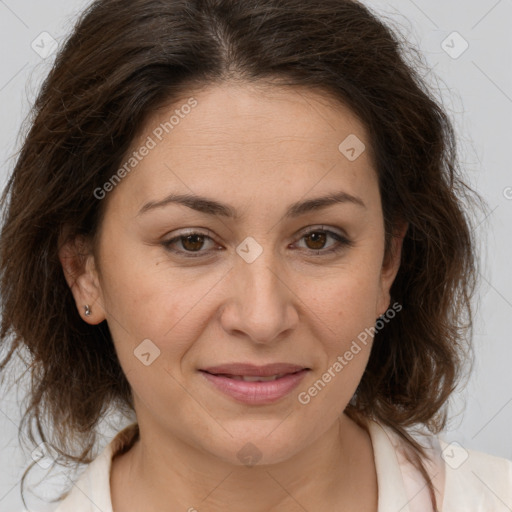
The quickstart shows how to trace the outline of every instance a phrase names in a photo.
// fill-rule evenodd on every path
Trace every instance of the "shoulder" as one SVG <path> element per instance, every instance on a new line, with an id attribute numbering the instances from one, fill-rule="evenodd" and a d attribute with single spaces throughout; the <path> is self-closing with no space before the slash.
<path id="1" fill-rule="evenodd" d="M 467 449 L 455 442 L 449 444 L 439 439 L 440 449 L 445 471 L 445 489 L 444 506 L 447 511 L 490 511 L 503 512 L 512 510 L 512 461 L 475 450 Z"/>
<path id="2" fill-rule="evenodd" d="M 447 443 L 439 436 L 427 433 L 409 432 L 412 436 L 424 449 L 427 458 L 421 460 L 434 486 L 439 512 L 512 512 L 512 461 L 478 451 L 465 448 L 457 442 Z M 411 461 L 415 456 L 407 442 L 390 427 L 375 423 L 372 425 L 373 437 L 378 451 L 382 451 L 381 446 L 388 443 L 391 449 L 386 459 L 386 467 L 397 463 L 401 474 L 408 505 L 404 510 L 411 512 L 430 510 L 427 502 L 430 502 L 425 479 L 418 469 Z"/>
<path id="3" fill-rule="evenodd" d="M 99 512 L 112 512 L 112 505 L 110 487 L 110 472 L 112 464 L 112 458 L 128 450 L 137 439 L 139 434 L 138 424 L 134 423 L 126 427 L 118 433 L 96 458 L 92 461 L 72 486 L 69 492 L 58 505 L 54 512 Z"/>

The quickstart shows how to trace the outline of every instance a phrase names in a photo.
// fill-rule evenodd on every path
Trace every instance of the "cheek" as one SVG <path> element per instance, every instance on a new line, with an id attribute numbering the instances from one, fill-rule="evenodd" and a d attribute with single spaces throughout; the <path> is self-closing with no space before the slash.
<path id="1" fill-rule="evenodd" d="M 314 309 L 320 319 L 324 319 L 332 331 L 352 335 L 356 334 L 369 325 L 373 325 L 377 317 L 376 310 L 376 303 L 379 296 L 379 274 L 374 265 L 366 264 L 362 260 L 359 264 L 331 272 L 328 279 L 324 278 L 309 282 L 309 291 L 302 299 L 308 306 Z"/>
<path id="2" fill-rule="evenodd" d="M 315 337 L 322 342 L 325 357 L 319 370 L 323 382 L 329 389 L 318 402 L 320 403 L 324 400 L 335 401 L 343 397 L 349 400 L 365 369 L 370 352 L 373 338 L 373 330 L 377 318 L 376 303 L 379 293 L 378 271 L 373 261 L 359 258 L 357 265 L 346 267 L 331 275 L 329 279 L 322 279 L 309 283 L 309 292 L 300 298 L 309 307 L 309 318 L 313 318 L 316 326 Z"/>
<path id="3" fill-rule="evenodd" d="M 198 277 L 197 270 L 174 267 L 157 252 L 145 249 L 130 250 L 128 243 L 118 258 L 113 250 L 104 252 L 103 275 L 107 276 L 102 286 L 107 320 L 123 369 L 127 373 L 134 372 L 138 374 L 142 369 L 140 362 L 133 354 L 145 339 L 152 343 L 145 342 L 158 356 L 154 363 L 174 371 L 184 355 L 199 337 L 211 315 L 210 308 L 212 292 L 222 277 L 223 272 L 210 272 Z M 122 247 L 122 243 L 116 244 L 114 237 L 108 247 Z"/>
<path id="4" fill-rule="evenodd" d="M 340 275 L 335 279 L 331 279 L 328 287 L 317 288 L 304 301 L 308 300 L 312 308 L 309 318 L 316 318 L 317 329 L 315 333 L 316 340 L 322 340 L 323 355 L 321 363 L 314 373 L 297 391 L 297 400 L 308 414 L 324 418 L 325 423 L 334 422 L 350 401 L 361 379 L 367 364 L 373 342 L 372 331 L 376 321 L 375 300 L 378 288 L 375 282 L 375 274 L 369 271 Z"/>
<path id="5" fill-rule="evenodd" d="M 114 324 L 119 323 L 134 337 L 160 337 L 174 325 L 192 306 L 201 292 L 198 280 L 194 281 L 192 274 L 188 274 L 177 268 L 172 268 L 162 256 L 163 252 L 157 247 L 150 247 L 110 230 L 106 230 L 104 237 L 105 243 L 102 255 L 102 273 L 105 277 L 102 287 L 107 316 L 111 315 Z"/>

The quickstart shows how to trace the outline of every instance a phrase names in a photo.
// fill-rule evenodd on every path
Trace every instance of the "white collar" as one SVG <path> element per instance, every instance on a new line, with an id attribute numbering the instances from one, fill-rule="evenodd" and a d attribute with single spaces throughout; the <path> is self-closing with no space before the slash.
<path id="1" fill-rule="evenodd" d="M 413 512 L 418 509 L 427 512 L 431 507 L 418 508 L 418 496 L 413 495 L 413 491 L 409 482 L 407 490 L 404 483 L 403 472 L 404 461 L 397 456 L 397 437 L 391 429 L 376 422 L 368 420 L 367 424 L 373 447 L 378 486 L 378 512 Z M 139 429 L 135 422 L 119 432 L 100 454 L 86 469 L 75 483 L 69 494 L 62 501 L 55 512 L 113 512 L 112 508 L 110 482 L 110 474 L 112 462 L 112 455 L 131 441 Z M 425 497 L 422 499 L 420 507 L 426 505 Z M 417 506 L 412 506 L 413 500 Z"/>

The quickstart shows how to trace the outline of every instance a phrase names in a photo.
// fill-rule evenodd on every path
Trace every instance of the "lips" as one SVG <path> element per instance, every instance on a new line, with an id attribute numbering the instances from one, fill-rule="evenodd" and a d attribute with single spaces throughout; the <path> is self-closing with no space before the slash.
<path id="1" fill-rule="evenodd" d="M 238 375 L 218 374 L 214 374 L 217 375 L 222 376 L 236 380 L 240 380 L 246 382 L 266 382 L 276 380 L 288 374 L 280 374 L 269 376 L 251 376 L 243 375 L 245 376 Z"/>
<path id="2" fill-rule="evenodd" d="M 253 377 L 278 377 L 298 372 L 307 368 L 306 367 L 288 363 L 275 363 L 259 366 L 243 363 L 230 363 L 232 364 L 227 364 L 210 367 L 200 370 L 215 375 L 220 375 L 228 377 L 238 377 L 242 378 Z"/>
<path id="3" fill-rule="evenodd" d="M 300 382 L 310 369 L 299 365 L 284 363 L 275 363 L 262 366 L 256 366 L 251 364 L 235 363 L 211 367 L 200 370 L 208 383 L 223 394 L 239 402 L 249 405 L 263 405 L 273 403 L 287 396 Z"/>
<path id="4" fill-rule="evenodd" d="M 221 392 L 225 396 L 239 403 L 255 406 L 268 405 L 279 401 L 290 395 L 292 391 L 296 388 L 308 372 L 309 368 L 302 368 L 295 365 L 287 365 L 287 371 L 298 370 L 292 373 L 277 374 L 264 376 L 260 375 L 234 375 L 230 373 L 213 373 L 203 370 L 199 372 L 211 388 Z M 227 370 L 225 366 L 221 368 L 221 372 L 246 372 L 271 373 L 276 371 L 276 365 L 264 367 L 259 367 L 255 371 L 254 367 L 242 369 L 238 366 Z M 210 371 L 219 371 L 219 366 L 215 370 L 210 367 Z M 281 364 L 277 371 L 284 369 Z"/>

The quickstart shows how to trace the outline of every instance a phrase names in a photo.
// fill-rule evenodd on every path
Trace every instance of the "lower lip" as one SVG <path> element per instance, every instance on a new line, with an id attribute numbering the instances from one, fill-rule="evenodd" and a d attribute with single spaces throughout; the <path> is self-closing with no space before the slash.
<path id="1" fill-rule="evenodd" d="M 201 374 L 220 391 L 242 403 L 255 405 L 268 404 L 275 402 L 289 394 L 300 382 L 308 370 L 303 370 L 293 374 L 288 374 L 278 379 L 271 381 L 249 382 L 233 379 L 228 377 L 215 375 L 202 371 Z"/>

